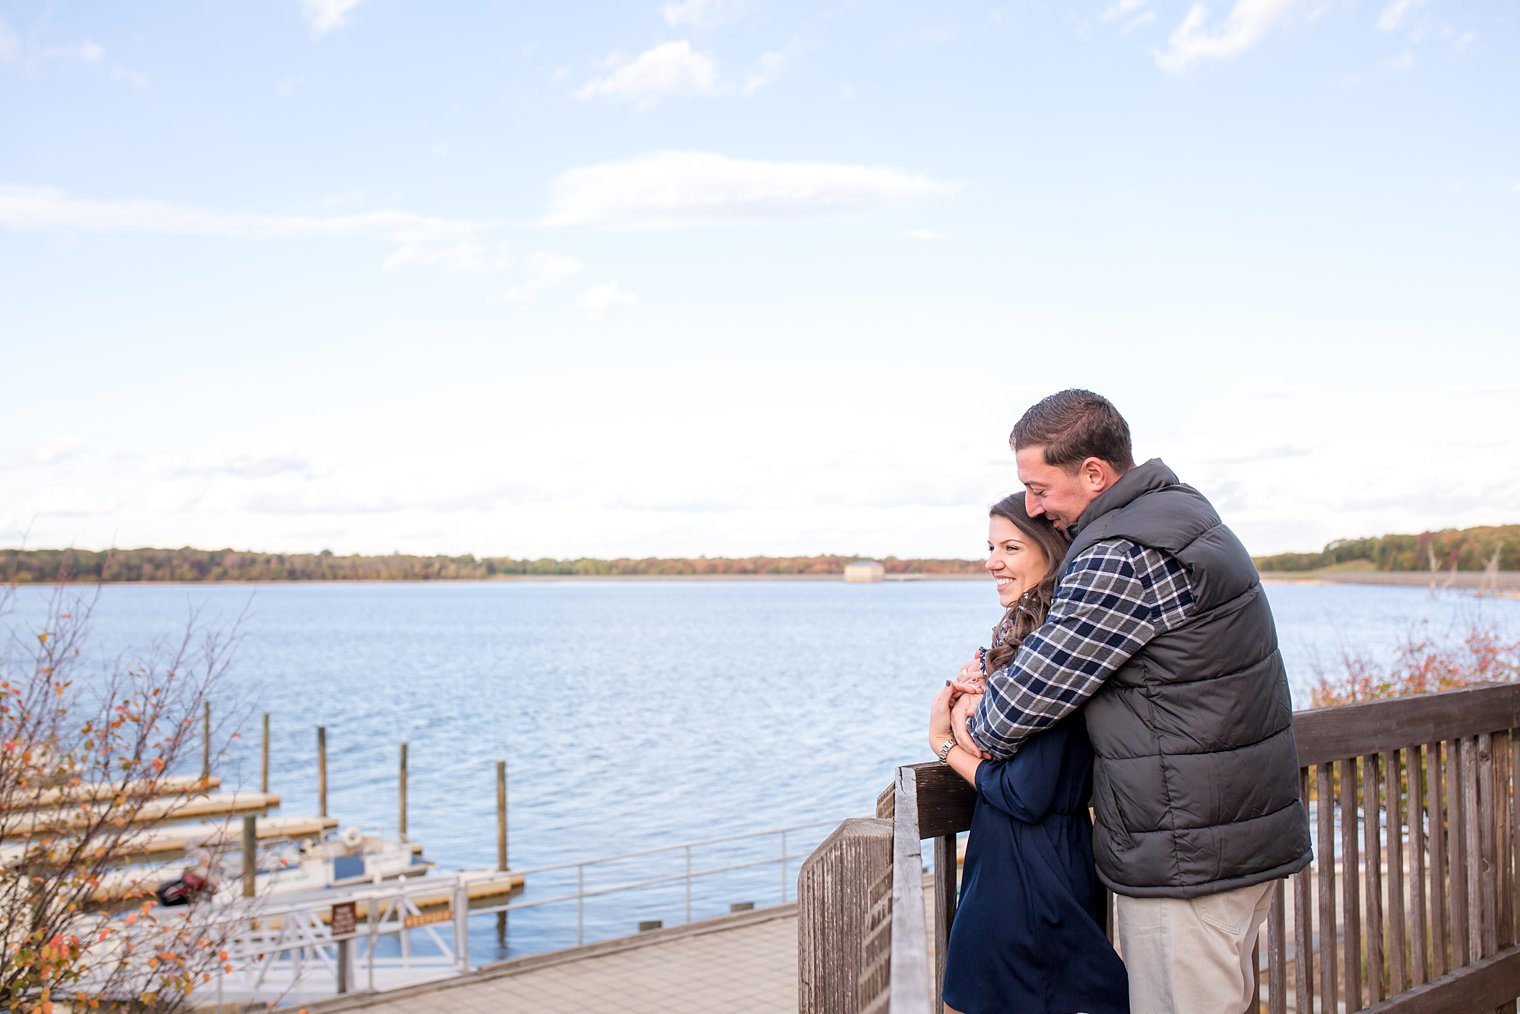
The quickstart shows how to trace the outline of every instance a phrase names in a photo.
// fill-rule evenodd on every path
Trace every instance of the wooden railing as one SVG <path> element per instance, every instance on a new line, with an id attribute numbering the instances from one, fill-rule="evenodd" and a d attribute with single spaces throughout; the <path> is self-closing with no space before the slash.
<path id="1" fill-rule="evenodd" d="M 1516 899 L 1520 827 L 1520 686 L 1499 685 L 1296 713 L 1303 796 L 1310 808 L 1315 863 L 1275 886 L 1265 931 L 1258 945 L 1258 1008 L 1276 1014 L 1366 1010 L 1386 1014 L 1446 1014 L 1469 1011 L 1515 1011 L 1520 991 L 1520 908 Z M 931 763 L 903 767 L 878 801 L 878 818 L 848 821 L 809 858 L 799 877 L 799 1010 L 835 1014 L 863 1011 L 920 1014 L 938 1010 L 945 948 L 957 898 L 956 834 L 969 828 L 975 792 L 949 768 Z M 926 895 L 922 840 L 933 839 L 935 876 Z"/>

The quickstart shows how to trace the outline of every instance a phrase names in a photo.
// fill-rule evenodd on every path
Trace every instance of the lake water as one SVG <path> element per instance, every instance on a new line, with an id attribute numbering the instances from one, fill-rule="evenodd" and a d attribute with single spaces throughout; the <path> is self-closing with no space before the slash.
<path id="1" fill-rule="evenodd" d="M 761 829 L 868 814 L 898 764 L 929 759 L 925 719 L 932 694 L 986 636 L 999 611 L 988 581 L 932 581 L 853 585 L 830 581 L 552 582 L 108 586 L 100 590 L 91 623 L 85 672 L 140 655 L 156 639 L 182 635 L 192 609 L 200 627 L 225 627 L 242 614 L 241 638 L 228 679 L 226 711 L 239 699 L 249 715 L 243 738 L 217 770 L 227 785 L 258 788 L 258 711 L 271 713 L 271 789 L 282 795 L 282 814 L 316 813 L 315 726 L 327 727 L 330 811 L 348 824 L 395 832 L 399 743 L 409 742 L 409 832 L 444 870 L 495 863 L 495 761 L 509 764 L 511 862 L 518 869 Z M 1369 586 L 1272 584 L 1268 588 L 1297 702 L 1304 707 L 1316 672 L 1331 671 L 1342 652 L 1385 659 L 1411 630 L 1443 636 L 1478 618 L 1520 639 L 1520 600 L 1476 600 L 1471 594 Z M 575 943 L 574 906 L 516 912 L 505 951 L 488 931 L 471 948 L 477 960 Z M 587 939 L 631 931 L 640 918 L 681 921 L 679 888 L 647 896 L 615 895 L 587 904 Z M 777 902 L 782 888 L 773 865 L 740 876 L 699 880 L 693 896 L 696 917 L 725 912 L 731 901 Z M 30 631 L 43 613 L 45 591 L 22 589 L 4 623 L 15 632 Z M 680 854 L 626 865 L 616 880 L 678 871 Z M 805 852 L 827 829 L 793 835 L 790 849 Z M 530 882 L 527 898 L 565 885 L 548 875 Z"/>

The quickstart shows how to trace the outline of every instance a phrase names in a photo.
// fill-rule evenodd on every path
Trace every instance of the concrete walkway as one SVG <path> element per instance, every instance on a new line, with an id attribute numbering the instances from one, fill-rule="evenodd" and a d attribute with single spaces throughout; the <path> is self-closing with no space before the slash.
<path id="1" fill-rule="evenodd" d="M 791 904 L 651 932 L 594 945 L 508 961 L 460 977 L 373 995 L 349 997 L 307 1006 L 310 1014 L 361 1010 L 384 1014 L 497 1014 L 504 1011 L 583 1012 L 590 1014 L 705 1014 L 712 1011 L 787 1014 L 796 1010 L 797 941 L 795 904 Z"/>

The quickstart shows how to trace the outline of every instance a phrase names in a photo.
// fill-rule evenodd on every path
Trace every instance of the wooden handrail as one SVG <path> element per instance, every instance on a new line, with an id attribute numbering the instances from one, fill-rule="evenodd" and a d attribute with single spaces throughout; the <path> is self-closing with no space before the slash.
<path id="1" fill-rule="evenodd" d="M 1267 959 L 1261 1000 L 1273 1014 L 1362 1010 L 1407 1013 L 1496 1008 L 1520 998 L 1520 864 L 1520 686 L 1504 684 L 1299 712 L 1294 717 L 1303 795 L 1313 814 L 1314 866 L 1277 885 L 1259 953 Z M 937 1009 L 941 968 L 928 972 L 929 934 L 922 877 L 922 839 L 936 838 L 935 943 L 941 964 L 955 897 L 954 835 L 969 828 L 976 793 L 947 766 L 929 763 L 899 767 L 894 785 L 878 799 L 878 815 L 893 819 L 890 987 L 880 1001 L 861 995 L 862 1010 L 889 1005 L 894 1014 L 926 1014 Z"/>

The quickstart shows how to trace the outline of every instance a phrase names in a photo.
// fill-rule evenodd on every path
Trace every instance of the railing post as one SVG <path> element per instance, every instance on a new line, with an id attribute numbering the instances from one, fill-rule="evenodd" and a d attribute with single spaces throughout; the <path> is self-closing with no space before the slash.
<path id="1" fill-rule="evenodd" d="M 260 791 L 267 794 L 269 790 L 270 719 L 269 713 L 265 711 L 262 715 L 261 763 Z"/>
<path id="2" fill-rule="evenodd" d="M 787 896 L 787 832 L 784 827 L 780 832 L 780 856 L 779 863 L 780 867 L 781 887 L 780 899 L 782 904 L 786 904 Z"/>
<path id="3" fill-rule="evenodd" d="M 257 842 L 256 816 L 244 816 L 242 822 L 242 837 L 241 846 L 243 867 L 242 874 L 242 895 L 246 898 L 254 898 L 256 891 L 257 857 Z"/>
<path id="4" fill-rule="evenodd" d="M 405 843 L 408 838 L 408 744 L 403 741 L 400 745 L 398 808 L 399 838 Z"/>
<path id="5" fill-rule="evenodd" d="M 856 1014 L 859 1010 L 859 981 L 873 884 L 892 866 L 893 822 L 875 818 L 851 818 L 843 822 L 803 863 L 797 883 L 798 973 L 798 1009 L 801 1014 Z"/>
<path id="6" fill-rule="evenodd" d="M 327 766 L 326 731 L 324 726 L 317 726 L 318 793 L 319 816 L 325 817 L 328 815 L 327 804 Z"/>
<path id="7" fill-rule="evenodd" d="M 460 973 L 468 971 L 469 967 L 468 919 L 469 899 L 468 886 L 460 876 L 456 881 L 454 905 L 455 934 L 456 940 L 456 958 Z"/>

